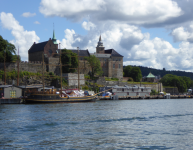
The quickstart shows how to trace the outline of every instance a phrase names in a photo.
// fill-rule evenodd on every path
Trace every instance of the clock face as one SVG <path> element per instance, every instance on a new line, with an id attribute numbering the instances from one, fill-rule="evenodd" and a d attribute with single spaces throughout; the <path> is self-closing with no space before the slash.
<path id="1" fill-rule="evenodd" d="M 52 50 L 50 48 L 49 52 L 50 56 L 52 54 Z"/>

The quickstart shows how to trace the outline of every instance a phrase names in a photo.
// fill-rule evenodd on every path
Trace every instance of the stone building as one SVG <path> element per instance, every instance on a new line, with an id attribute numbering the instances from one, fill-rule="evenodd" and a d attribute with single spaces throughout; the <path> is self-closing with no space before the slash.
<path id="1" fill-rule="evenodd" d="M 95 55 L 100 60 L 102 69 L 103 71 L 103 76 L 109 77 L 120 78 L 118 79 L 123 78 L 123 56 L 121 55 L 113 49 L 109 49 L 105 50 L 105 48 L 101 39 L 101 37 L 100 35 L 98 44 L 96 48 L 96 53 L 91 54 L 91 55 Z"/>
<path id="2" fill-rule="evenodd" d="M 83 57 L 87 57 L 91 55 L 95 55 L 100 60 L 102 69 L 103 71 L 103 76 L 109 77 L 120 78 L 118 79 L 123 78 L 123 56 L 121 55 L 113 49 L 107 49 L 106 51 L 102 41 L 100 35 L 99 40 L 99 41 L 96 48 L 96 53 L 92 53 L 92 54 L 87 50 L 79 50 L 79 64 L 80 72 L 78 73 L 88 74 L 91 70 L 88 63 Z M 58 48 L 58 44 L 56 41 L 55 34 L 53 30 L 53 38 L 41 43 L 34 43 L 28 51 L 28 58 L 29 62 L 34 61 L 38 61 L 42 62 L 44 58 L 44 62 L 48 65 L 46 65 L 46 70 L 49 72 L 54 72 L 54 73 L 59 75 L 60 74 L 60 70 L 58 65 L 59 63 L 59 54 L 56 53 L 60 51 Z M 78 50 L 72 49 L 68 49 L 77 54 L 78 54 Z"/>
<path id="3" fill-rule="evenodd" d="M 52 40 L 51 38 L 47 41 L 39 43 L 34 43 L 28 51 L 28 61 L 30 62 L 37 61 L 42 62 L 44 58 L 44 62 L 48 65 L 46 65 L 46 71 L 50 72 L 54 72 L 55 74 L 59 74 L 59 67 L 56 66 L 59 64 L 59 57 L 57 53 L 58 53 L 58 44 L 56 40 L 55 33 L 53 30 L 53 36 Z"/>

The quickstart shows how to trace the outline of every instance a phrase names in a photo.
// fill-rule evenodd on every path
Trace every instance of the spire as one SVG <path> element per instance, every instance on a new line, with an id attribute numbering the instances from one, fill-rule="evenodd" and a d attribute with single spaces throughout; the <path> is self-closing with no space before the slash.
<path id="1" fill-rule="evenodd" d="M 53 29 L 53 36 L 52 40 L 54 44 L 58 44 L 57 41 L 56 37 L 55 36 L 55 31 Z"/>
<path id="2" fill-rule="evenodd" d="M 53 29 L 53 38 L 51 39 L 56 39 L 55 35 L 55 31 Z"/>
<path id="3" fill-rule="evenodd" d="M 99 41 L 103 41 L 101 39 L 101 35 L 100 34 Z"/>

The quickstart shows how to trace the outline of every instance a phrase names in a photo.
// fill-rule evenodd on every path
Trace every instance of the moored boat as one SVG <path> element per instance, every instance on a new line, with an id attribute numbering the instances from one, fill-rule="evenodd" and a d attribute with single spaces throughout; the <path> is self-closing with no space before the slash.
<path id="1" fill-rule="evenodd" d="M 55 92 L 33 92 L 32 94 L 31 92 L 25 100 L 25 103 L 65 103 L 82 102 L 92 102 L 96 101 L 96 94 L 92 96 L 71 96 L 65 95 L 64 97 L 60 96 L 63 94 L 58 94 Z"/>

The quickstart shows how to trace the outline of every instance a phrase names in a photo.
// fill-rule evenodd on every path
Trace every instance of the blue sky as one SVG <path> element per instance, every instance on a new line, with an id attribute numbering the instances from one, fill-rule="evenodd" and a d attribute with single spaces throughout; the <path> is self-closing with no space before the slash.
<path id="1" fill-rule="evenodd" d="M 96 51 L 96 46 L 101 32 L 102 39 L 106 50 L 112 48 L 124 56 L 124 65 L 138 65 L 156 68 L 159 69 L 165 68 L 168 70 L 178 70 L 193 71 L 192 62 L 193 64 L 193 18 L 192 13 L 193 0 L 186 0 L 182 1 L 178 0 L 164 0 L 160 1 L 150 0 L 143 1 L 139 0 L 95 0 L 95 2 L 91 0 L 53 0 L 36 0 L 32 1 L 28 0 L 0 0 L 0 35 L 20 49 L 20 54 L 23 61 L 28 61 L 28 50 L 34 42 L 42 42 L 52 38 L 53 30 L 53 22 L 54 24 L 55 34 L 58 41 L 62 46 L 62 48 L 74 48 L 79 47 L 82 49 L 87 49 L 92 53 Z"/>

